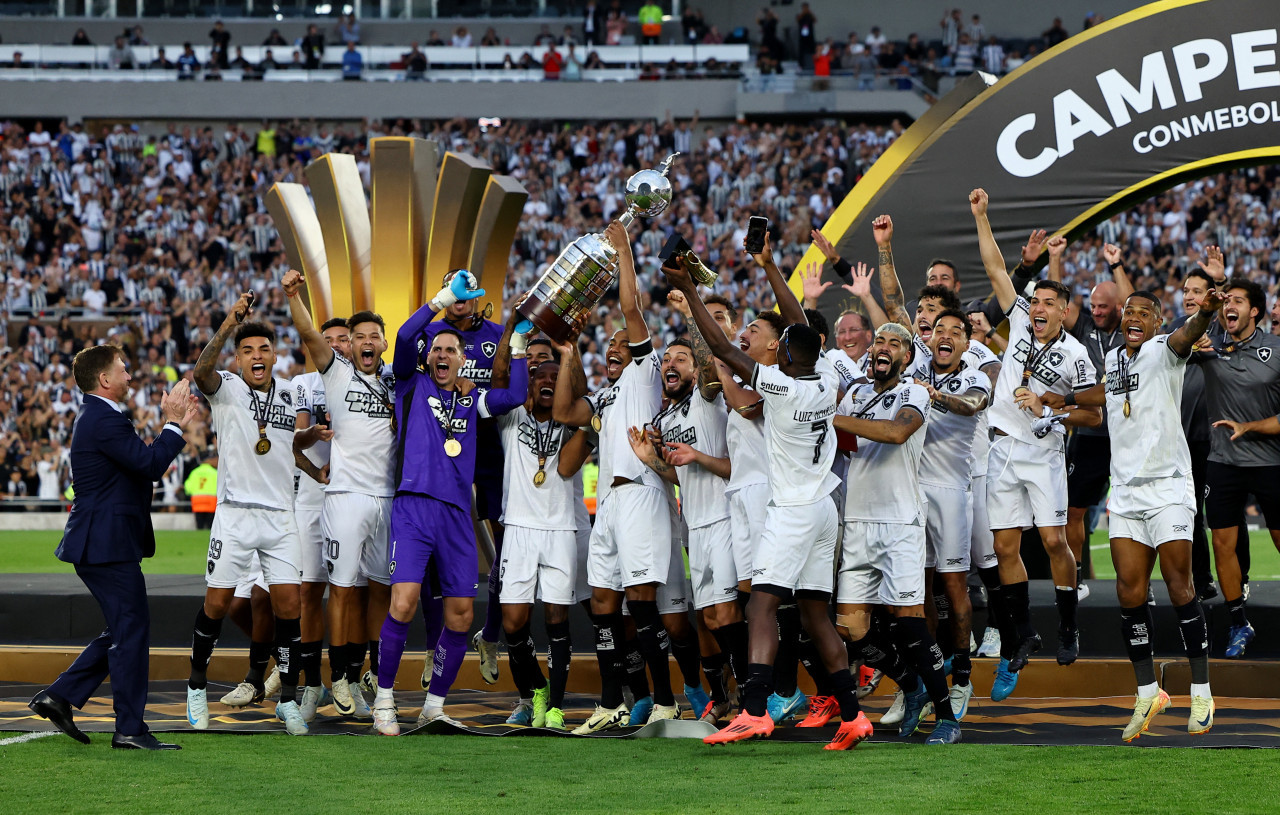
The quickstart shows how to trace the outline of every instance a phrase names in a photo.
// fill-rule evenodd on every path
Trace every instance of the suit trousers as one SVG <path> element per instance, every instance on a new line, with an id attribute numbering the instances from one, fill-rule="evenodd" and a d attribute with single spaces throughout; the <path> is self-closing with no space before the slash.
<path id="1" fill-rule="evenodd" d="M 106 678 L 110 674 L 117 733 L 130 736 L 146 734 L 148 730 L 143 717 L 147 698 L 149 674 L 150 615 L 145 581 L 139 562 L 117 562 L 102 564 L 74 564 L 77 574 L 96 600 L 106 620 L 106 629 L 86 647 L 75 661 L 48 689 L 50 693 L 80 710 Z"/>

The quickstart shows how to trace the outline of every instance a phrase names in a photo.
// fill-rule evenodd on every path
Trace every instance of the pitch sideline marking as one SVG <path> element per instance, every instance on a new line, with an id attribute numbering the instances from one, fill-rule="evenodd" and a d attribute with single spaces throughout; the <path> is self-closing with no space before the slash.
<path id="1" fill-rule="evenodd" d="M 0 740 L 0 747 L 19 744 L 50 736 L 57 735 L 59 731 L 42 731 L 28 733 L 23 735 Z"/>

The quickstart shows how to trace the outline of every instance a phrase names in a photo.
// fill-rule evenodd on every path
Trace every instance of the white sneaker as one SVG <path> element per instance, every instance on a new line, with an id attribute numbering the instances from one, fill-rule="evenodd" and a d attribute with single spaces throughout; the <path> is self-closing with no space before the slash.
<path id="1" fill-rule="evenodd" d="M 236 688 L 226 694 L 220 699 L 220 703 L 229 707 L 240 708 L 263 701 L 264 693 L 248 682 L 240 682 Z"/>
<path id="2" fill-rule="evenodd" d="M 609 730 L 622 726 L 629 716 L 629 711 L 625 704 L 613 709 L 606 708 L 597 705 L 592 715 L 581 725 L 571 732 L 575 735 L 584 735 Z"/>
<path id="3" fill-rule="evenodd" d="M 975 656 L 995 658 L 1000 656 L 1001 641 L 999 630 L 994 627 L 988 626 L 985 630 L 982 642 L 978 647 Z"/>
<path id="4" fill-rule="evenodd" d="M 358 691 L 351 694 L 351 698 L 353 703 L 353 711 L 348 715 L 360 720 L 368 720 L 372 718 L 373 714 L 363 692 Z"/>
<path id="5" fill-rule="evenodd" d="M 949 692 L 950 704 L 953 714 L 957 721 L 961 721 L 966 715 L 970 700 L 973 694 L 973 685 L 970 683 L 963 686 L 952 685 Z"/>
<path id="6" fill-rule="evenodd" d="M 353 714 L 355 710 L 355 705 L 348 681 L 343 677 L 333 682 L 332 687 L 333 702 L 336 712 L 340 715 L 345 716 L 349 716 Z"/>
<path id="7" fill-rule="evenodd" d="M 455 726 L 461 726 L 461 723 L 445 714 L 443 708 L 434 708 L 430 709 L 424 708 L 419 715 L 418 722 L 420 726 L 436 721 L 442 721 Z"/>
<path id="8" fill-rule="evenodd" d="M 1090 594 L 1090 588 L 1086 582 L 1080 582 L 1077 587 L 1077 591 L 1078 601 L 1084 601 Z"/>
<path id="9" fill-rule="evenodd" d="M 646 723 L 651 724 L 661 720 L 676 719 L 680 719 L 680 708 L 678 703 L 668 706 L 655 704 Z"/>
<path id="10" fill-rule="evenodd" d="M 905 716 L 905 699 L 903 691 L 899 688 L 895 693 L 893 701 L 888 711 L 881 716 L 879 724 L 887 726 L 899 726 L 902 722 Z"/>
<path id="11" fill-rule="evenodd" d="M 366 670 L 362 676 L 358 686 L 359 691 L 363 693 L 368 701 L 376 697 L 377 683 L 377 678 L 370 670 Z M 353 697 L 357 694 L 353 688 Z"/>
<path id="12" fill-rule="evenodd" d="M 430 684 L 432 678 L 434 665 L 434 652 L 429 652 L 425 655 L 424 668 L 420 680 L 421 689 L 425 692 L 429 692 Z"/>
<path id="13" fill-rule="evenodd" d="M 316 718 L 317 710 L 322 693 L 321 688 L 309 686 L 304 687 L 299 705 L 303 721 L 309 724 Z"/>
<path id="14" fill-rule="evenodd" d="M 480 673 L 483 680 L 486 684 L 496 684 L 499 676 L 498 665 L 498 643 L 486 641 L 482 637 L 482 631 L 477 631 L 470 642 L 480 657 Z"/>
<path id="15" fill-rule="evenodd" d="M 264 683 L 264 694 L 265 698 L 274 698 L 279 695 L 281 688 L 281 683 L 279 670 L 278 667 L 273 670 Z"/>
<path id="16" fill-rule="evenodd" d="M 205 689 L 194 689 L 187 687 L 187 719 L 194 729 L 201 730 L 209 729 L 209 717 L 207 701 L 207 693 Z"/>
<path id="17" fill-rule="evenodd" d="M 310 729 L 302 714 L 300 707 L 297 701 L 277 703 L 276 710 L 276 717 L 285 723 L 287 732 L 291 735 L 306 735 Z"/>
<path id="18" fill-rule="evenodd" d="M 969 652 L 972 656 L 977 650 L 977 643 L 974 635 L 972 631 L 971 631 L 969 647 Z"/>
<path id="19" fill-rule="evenodd" d="M 390 736 L 396 736 L 400 734 L 400 727 L 397 717 L 397 710 L 393 703 L 381 703 L 372 709 L 373 727 L 379 734 Z"/>

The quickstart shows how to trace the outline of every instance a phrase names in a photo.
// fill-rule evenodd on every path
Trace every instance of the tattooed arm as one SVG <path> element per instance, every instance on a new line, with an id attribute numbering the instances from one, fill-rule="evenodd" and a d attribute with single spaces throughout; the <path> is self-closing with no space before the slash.
<path id="1" fill-rule="evenodd" d="M 698 375 L 698 387 L 700 395 L 707 401 L 713 401 L 722 389 L 719 373 L 714 356 L 696 324 L 691 317 L 688 303 L 682 291 L 672 289 L 668 294 L 668 304 L 682 315 L 689 329 L 689 336 Z"/>
<path id="2" fill-rule="evenodd" d="M 216 333 L 201 353 L 193 371 L 193 380 L 205 397 L 217 392 L 221 385 L 221 379 L 217 374 L 216 368 L 224 345 L 239 324 L 247 318 L 251 310 L 254 295 L 245 291 L 233 306 Z"/>
<path id="3" fill-rule="evenodd" d="M 654 439 L 638 428 L 632 427 L 628 429 L 628 440 L 637 458 L 656 473 L 664 480 L 673 484 L 679 484 L 675 466 L 666 462 L 656 448 Z"/>
<path id="4" fill-rule="evenodd" d="M 893 224 L 889 215 L 881 215 L 874 220 L 872 225 L 874 238 L 878 248 L 878 258 L 880 283 L 885 302 L 885 311 L 889 320 L 912 329 L 912 322 L 905 309 L 900 282 L 896 274 L 892 252 L 891 241 L 893 233 Z"/>

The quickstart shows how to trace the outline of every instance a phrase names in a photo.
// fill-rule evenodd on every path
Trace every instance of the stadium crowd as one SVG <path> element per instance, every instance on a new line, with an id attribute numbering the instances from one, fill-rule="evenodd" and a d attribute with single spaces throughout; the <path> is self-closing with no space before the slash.
<path id="1" fill-rule="evenodd" d="M 277 285 L 288 268 L 262 198 L 276 181 L 304 181 L 304 164 L 326 151 L 354 152 L 367 179 L 369 138 L 408 134 L 436 140 L 443 149 L 475 154 L 524 182 L 530 194 L 512 251 L 507 296 L 526 290 L 560 249 L 582 233 L 599 230 L 622 209 L 622 186 L 635 167 L 654 166 L 672 149 L 688 155 L 674 170 L 675 202 L 665 215 L 633 230 L 637 271 L 652 334 L 667 341 L 685 332 L 684 319 L 667 307 L 657 254 L 670 232 L 677 230 L 721 277 L 714 290 L 745 306 L 747 319 L 773 303 L 762 271 L 739 251 L 749 214 L 764 214 L 775 226 L 775 252 L 781 267 L 790 272 L 839 201 L 901 131 L 900 124 L 801 125 L 737 124 L 708 127 L 697 121 L 569 124 L 514 121 L 483 129 L 465 121 L 402 121 L 336 125 L 288 122 L 202 127 L 172 124 L 149 136 L 138 126 L 117 125 L 101 134 L 61 122 L 56 133 L 11 122 L 0 124 L 0 264 L 4 353 L 0 385 L 0 472 L 4 498 L 56 498 L 69 487 L 66 448 L 80 396 L 70 376 L 70 358 L 81 346 L 106 340 L 128 348 L 136 381 L 132 419 L 141 430 L 159 431 L 161 390 L 190 371 L 200 350 L 242 289 L 258 292 L 261 312 L 283 319 L 288 309 Z M 1247 276 L 1275 294 L 1280 247 L 1277 168 L 1268 167 L 1214 176 L 1175 188 L 1113 219 L 1067 248 L 1063 279 L 1081 302 L 1108 275 L 1103 243 L 1122 245 L 1137 288 L 1159 292 L 1166 322 L 1182 315 L 1181 281 L 1209 245 L 1221 245 L 1229 273 Z M 622 318 L 615 301 L 605 300 L 599 325 L 580 339 L 591 387 L 605 380 L 604 352 L 610 331 Z M 183 477 L 213 450 L 206 421 L 161 484 L 158 501 L 184 503 Z M 279 337 L 281 377 L 302 370 L 297 338 L 286 330 Z"/>

